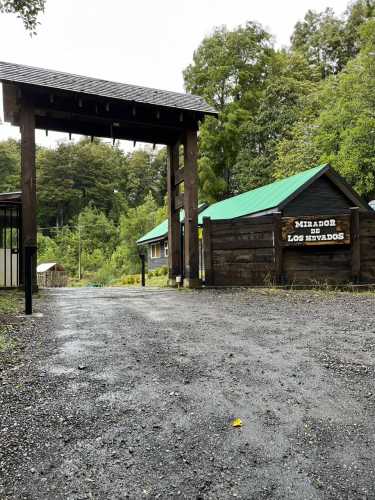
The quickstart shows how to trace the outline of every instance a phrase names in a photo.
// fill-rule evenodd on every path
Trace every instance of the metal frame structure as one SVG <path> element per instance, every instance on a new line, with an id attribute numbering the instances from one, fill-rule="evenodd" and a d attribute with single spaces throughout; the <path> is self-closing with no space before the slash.
<path id="1" fill-rule="evenodd" d="M 22 266 L 21 223 L 22 218 L 21 213 L 21 193 L 0 193 L 0 288 L 12 288 L 19 287 L 22 282 Z"/>

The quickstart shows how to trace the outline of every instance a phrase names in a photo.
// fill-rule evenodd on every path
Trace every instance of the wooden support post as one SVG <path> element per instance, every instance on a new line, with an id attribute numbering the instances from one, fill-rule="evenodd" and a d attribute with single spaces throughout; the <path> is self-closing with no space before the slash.
<path id="1" fill-rule="evenodd" d="M 281 212 L 277 212 L 273 214 L 274 221 L 273 219 L 274 229 L 274 253 L 275 275 L 275 285 L 281 285 L 283 280 L 282 278 L 283 268 L 283 248 L 281 244 L 282 236 L 281 234 L 282 226 Z"/>
<path id="2" fill-rule="evenodd" d="M 167 188 L 168 190 L 168 256 L 169 278 L 169 286 L 176 286 L 176 276 L 181 275 L 181 251 L 180 228 L 179 211 L 176 207 L 176 198 L 179 189 L 175 182 L 175 173 L 179 167 L 179 143 L 168 146 Z"/>
<path id="3" fill-rule="evenodd" d="M 358 206 L 351 209 L 351 236 L 352 258 L 351 262 L 352 264 L 352 280 L 354 284 L 360 283 L 361 266 L 360 243 L 360 215 Z"/>
<path id="4" fill-rule="evenodd" d="M 185 263 L 184 286 L 188 288 L 196 288 L 200 286 L 201 282 L 199 278 L 199 250 L 198 227 L 198 183 L 197 160 L 198 151 L 197 138 L 197 131 L 193 129 L 189 129 L 185 131 L 184 144 L 184 202 L 185 218 L 184 233 Z"/>
<path id="5" fill-rule="evenodd" d="M 211 223 L 211 219 L 207 217 L 203 217 L 203 243 L 204 263 L 204 267 L 205 285 L 208 286 L 214 285 L 214 277 L 212 255 L 212 249 L 211 230 L 212 226 Z"/>
<path id="6" fill-rule="evenodd" d="M 23 100 L 20 115 L 21 141 L 21 177 L 22 199 L 22 230 L 24 254 L 25 278 L 25 293 L 30 293 L 31 286 L 35 289 L 37 288 L 36 275 L 36 267 L 37 257 L 36 253 L 37 245 L 36 201 L 36 179 L 35 156 L 35 118 L 33 106 L 26 101 Z M 29 307 L 29 314 L 31 309 L 30 302 L 30 297 L 25 297 Z M 27 274 L 31 280 L 31 284 L 26 282 Z"/>

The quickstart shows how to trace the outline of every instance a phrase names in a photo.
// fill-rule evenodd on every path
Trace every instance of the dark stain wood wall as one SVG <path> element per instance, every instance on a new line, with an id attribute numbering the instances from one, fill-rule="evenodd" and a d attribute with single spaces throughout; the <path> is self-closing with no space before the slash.
<path id="1" fill-rule="evenodd" d="M 213 221 L 204 218 L 203 225 L 203 237 L 205 272 L 205 284 L 218 286 L 233 285 L 258 285 L 270 284 L 274 280 L 275 268 L 273 233 L 273 218 L 268 216 L 251 219 L 243 219 L 228 221 Z"/>
<path id="2" fill-rule="evenodd" d="M 367 283 L 375 283 L 375 214 L 364 214 L 360 216 L 360 281 Z"/>
<path id="3" fill-rule="evenodd" d="M 348 213 L 353 204 L 334 184 L 329 178 L 322 176 L 315 181 L 305 190 L 301 193 L 283 209 L 283 216 L 320 215 L 333 215 L 337 214 Z"/>
<path id="4" fill-rule="evenodd" d="M 360 212 L 354 209 L 351 216 L 352 232 L 350 245 L 334 245 L 330 244 L 317 246 L 286 247 L 280 244 L 280 220 L 279 216 L 266 216 L 248 219 L 214 221 L 203 219 L 203 236 L 206 285 L 221 286 L 246 286 L 283 284 L 288 285 L 341 284 L 358 283 L 375 284 L 375 214 Z"/>

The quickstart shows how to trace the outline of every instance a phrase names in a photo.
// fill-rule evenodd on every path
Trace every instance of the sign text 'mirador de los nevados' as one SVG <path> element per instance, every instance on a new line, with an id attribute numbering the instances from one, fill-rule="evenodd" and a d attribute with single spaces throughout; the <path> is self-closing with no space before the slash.
<path id="1" fill-rule="evenodd" d="M 289 217 L 283 218 L 282 229 L 282 239 L 285 245 L 313 245 L 336 244 L 350 244 L 350 220 L 349 216 L 334 216 L 320 217 L 312 216 L 310 217 L 298 217 L 300 218 Z"/>

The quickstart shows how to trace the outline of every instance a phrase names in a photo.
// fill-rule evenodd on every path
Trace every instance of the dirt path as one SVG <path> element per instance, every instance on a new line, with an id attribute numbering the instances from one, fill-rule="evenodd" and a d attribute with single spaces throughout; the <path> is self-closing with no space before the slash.
<path id="1" fill-rule="evenodd" d="M 302 292 L 265 294 L 247 291 L 211 291 L 187 292 L 126 289 L 65 290 L 48 291 L 37 307 L 45 316 L 31 320 L 28 328 L 37 328 L 38 333 L 25 352 L 22 363 L 0 373 L 0 498 L 54 499 L 193 498 L 375 499 L 375 329 L 374 296 L 327 295 Z M 242 418 L 243 428 L 232 428 L 230 424 L 231 417 Z"/>

